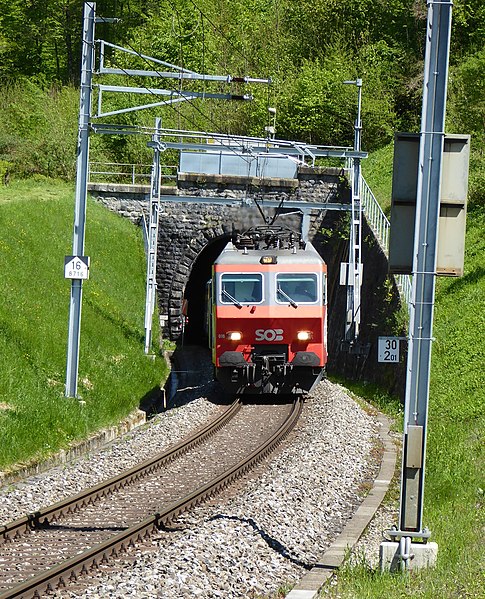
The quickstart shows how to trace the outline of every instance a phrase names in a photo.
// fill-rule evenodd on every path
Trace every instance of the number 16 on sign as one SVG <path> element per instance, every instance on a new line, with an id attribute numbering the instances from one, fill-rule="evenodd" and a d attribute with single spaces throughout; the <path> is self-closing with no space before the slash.
<path id="1" fill-rule="evenodd" d="M 378 362 L 391 363 L 398 363 L 400 354 L 399 351 L 399 337 L 378 337 Z"/>
<path id="2" fill-rule="evenodd" d="M 64 262 L 64 274 L 65 278 L 70 279 L 83 279 L 85 280 L 89 278 L 90 257 L 86 256 L 66 256 Z"/>

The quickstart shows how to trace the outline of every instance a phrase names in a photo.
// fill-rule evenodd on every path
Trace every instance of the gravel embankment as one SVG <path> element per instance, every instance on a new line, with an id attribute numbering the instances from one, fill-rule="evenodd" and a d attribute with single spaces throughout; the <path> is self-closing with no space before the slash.
<path id="1" fill-rule="evenodd" d="M 240 483 L 226 494 L 178 519 L 171 529 L 152 538 L 149 549 L 134 550 L 109 573 L 96 575 L 87 585 L 76 590 L 63 592 L 61 596 L 102 598 L 109 597 L 162 598 L 170 599 L 271 597 L 283 586 L 294 584 L 343 527 L 359 502 L 359 487 L 374 477 L 378 465 L 370 455 L 378 437 L 375 419 L 366 413 L 338 386 L 324 381 L 306 403 L 304 414 L 296 430 L 274 456 L 244 483 Z M 191 402 L 159 415 L 146 426 L 133 432 L 104 450 L 69 465 L 29 479 L 20 485 L 0 489 L 0 522 L 6 522 L 51 503 L 111 476 L 173 443 L 221 409 L 206 398 L 213 396 L 213 386 L 209 384 L 191 390 Z"/>

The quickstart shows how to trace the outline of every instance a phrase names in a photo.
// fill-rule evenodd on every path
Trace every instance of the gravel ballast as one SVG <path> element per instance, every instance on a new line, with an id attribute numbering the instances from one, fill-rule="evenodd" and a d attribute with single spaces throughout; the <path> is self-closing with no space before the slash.
<path id="1" fill-rule="evenodd" d="M 347 523 L 361 500 L 360 491 L 364 492 L 379 467 L 379 453 L 377 449 L 378 426 L 376 419 L 355 403 L 340 386 L 324 380 L 306 402 L 303 416 L 295 430 L 277 452 L 246 480 L 239 483 L 222 496 L 178 518 L 171 528 L 152 538 L 147 547 L 132 550 L 105 573 L 96 574 L 82 587 L 61 592 L 64 597 L 121 597 L 182 599 L 195 597 L 208 598 L 270 597 L 283 587 L 288 588 L 295 584 Z M 147 425 L 136 430 L 102 450 L 68 465 L 28 479 L 22 483 L 1 489 L 0 522 L 5 523 L 70 495 L 113 475 L 160 451 L 220 412 L 221 407 L 207 399 L 213 397 L 214 385 L 210 383 L 191 390 L 191 401 L 157 416 Z"/>

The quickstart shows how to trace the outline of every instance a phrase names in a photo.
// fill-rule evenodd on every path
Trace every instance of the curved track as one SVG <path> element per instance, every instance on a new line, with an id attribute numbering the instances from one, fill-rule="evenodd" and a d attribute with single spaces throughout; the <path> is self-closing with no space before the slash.
<path id="1" fill-rule="evenodd" d="M 0 599 L 19 597 L 37 597 L 50 590 L 63 587 L 80 574 L 104 562 L 148 535 L 153 531 L 168 525 L 179 514 L 224 488 L 269 454 L 294 426 L 302 410 L 302 400 L 296 400 L 289 411 L 287 406 L 244 406 L 236 401 L 223 415 L 200 431 L 162 454 L 135 467 L 116 477 L 57 504 L 41 510 L 0 528 Z M 201 472 L 194 472 L 202 461 L 207 463 Z M 180 465 L 170 473 L 171 464 Z M 174 487 L 168 493 L 167 487 Z"/>

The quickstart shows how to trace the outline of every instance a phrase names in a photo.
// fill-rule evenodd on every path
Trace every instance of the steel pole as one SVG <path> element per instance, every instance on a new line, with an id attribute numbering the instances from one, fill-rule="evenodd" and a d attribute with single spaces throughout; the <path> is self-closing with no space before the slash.
<path id="1" fill-rule="evenodd" d="M 73 242 L 73 256 L 84 256 L 85 229 L 89 152 L 89 126 L 91 113 L 92 83 L 94 57 L 95 3 L 89 2 L 84 4 L 82 59 L 79 122 L 77 148 L 77 164 Z M 69 314 L 67 360 L 65 393 L 66 397 L 76 397 L 79 362 L 80 333 L 82 298 L 82 280 L 72 280 L 71 287 Z"/>
<path id="2" fill-rule="evenodd" d="M 405 403 L 403 449 L 399 527 L 400 531 L 409 531 L 409 536 L 430 536 L 422 527 L 427 423 L 436 268 L 437 242 L 445 116 L 452 5 L 451 1 L 441 0 L 428 2 L 428 13 L 419 160 L 413 270 L 413 283 Z"/>
<path id="3" fill-rule="evenodd" d="M 362 213 L 361 190 L 361 159 L 354 156 L 353 163 L 353 177 L 354 181 L 353 204 L 353 216 L 354 220 L 353 231 L 353 305 L 354 341 L 357 341 L 360 332 L 361 310 L 362 265 Z M 359 153 L 361 149 L 361 134 L 362 128 L 361 115 L 362 93 L 362 79 L 358 78 L 356 82 L 358 93 L 358 104 L 355 131 L 354 150 Z"/>

